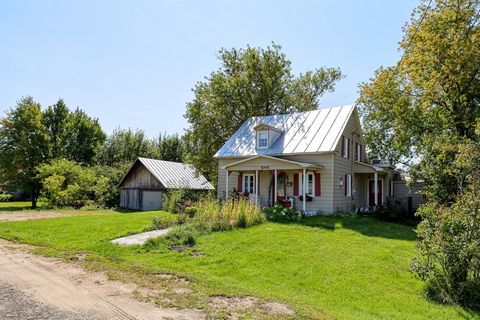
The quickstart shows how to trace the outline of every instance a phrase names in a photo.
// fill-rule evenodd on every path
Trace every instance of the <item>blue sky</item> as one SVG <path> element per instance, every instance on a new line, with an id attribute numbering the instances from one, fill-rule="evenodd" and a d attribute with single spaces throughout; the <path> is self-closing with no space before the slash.
<path id="1" fill-rule="evenodd" d="M 159 132 L 182 133 L 187 124 L 183 116 L 186 102 L 192 99 L 191 87 L 220 66 L 215 53 L 221 47 L 267 46 L 273 41 L 282 46 L 296 73 L 322 66 L 340 67 L 347 78 L 338 83 L 336 91 L 325 96 L 320 103 L 324 107 L 353 103 L 358 95 L 358 83 L 367 81 L 378 67 L 392 64 L 400 58 L 397 49 L 402 27 L 419 1 L 406 0 L 282 1 L 152 1 L 98 1 L 76 0 L 67 1 L 5 0 L 0 3 L 0 111 L 2 115 L 23 96 L 30 95 L 44 106 L 55 103 L 61 96 L 70 107 L 80 106 L 89 114 L 99 118 L 104 130 L 109 134 L 115 127 L 143 129 L 150 136 L 156 136 Z"/>

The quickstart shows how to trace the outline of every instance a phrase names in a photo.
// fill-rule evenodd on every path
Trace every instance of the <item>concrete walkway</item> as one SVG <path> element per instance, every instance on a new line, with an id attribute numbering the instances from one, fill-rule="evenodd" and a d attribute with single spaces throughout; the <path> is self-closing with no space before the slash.
<path id="1" fill-rule="evenodd" d="M 117 244 L 122 246 L 139 245 L 143 245 L 148 239 L 162 236 L 169 232 L 172 228 L 165 228 L 167 229 L 163 229 L 145 232 L 125 237 L 115 239 L 111 241 L 112 243 Z"/>

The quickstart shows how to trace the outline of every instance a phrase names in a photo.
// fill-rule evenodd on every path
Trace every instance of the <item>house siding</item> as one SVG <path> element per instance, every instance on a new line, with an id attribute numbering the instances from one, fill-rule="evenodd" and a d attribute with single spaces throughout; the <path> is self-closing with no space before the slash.
<path id="1" fill-rule="evenodd" d="M 333 212 L 333 200 L 332 187 L 333 157 L 331 153 L 324 154 L 307 154 L 286 156 L 278 157 L 283 159 L 321 165 L 322 168 L 318 170 L 307 170 L 320 173 L 321 179 L 321 195 L 313 197 L 312 201 L 307 201 L 306 206 L 307 212 L 325 214 L 329 214 Z M 270 170 L 261 170 L 259 173 L 260 188 L 259 186 L 260 196 L 259 200 L 261 207 L 269 206 L 269 190 L 273 175 Z M 226 181 L 226 170 L 221 168 L 227 165 L 246 158 L 230 158 L 228 159 L 219 159 L 218 164 L 218 181 L 217 196 L 222 199 L 225 195 Z M 278 161 L 264 158 L 253 159 L 251 164 L 246 165 L 252 170 L 244 171 L 244 173 L 255 173 L 255 169 L 262 166 L 267 166 L 271 168 L 278 167 Z M 293 176 L 295 172 L 299 173 L 303 170 L 295 169 L 291 169 L 290 164 L 285 163 L 287 179 L 292 184 L 287 184 L 286 191 L 287 197 L 292 197 L 294 193 L 293 190 Z M 229 192 L 237 190 L 238 172 L 232 171 L 229 177 Z M 303 204 L 296 196 L 294 202 L 296 210 L 302 210 Z"/>
<path id="2" fill-rule="evenodd" d="M 365 179 L 355 174 L 356 166 L 362 166 L 355 163 L 355 149 L 356 143 L 362 144 L 362 162 L 367 163 L 367 155 L 365 150 L 362 132 L 358 114 L 353 114 L 347 122 L 341 137 L 339 139 L 335 149 L 333 182 L 333 211 L 345 211 L 349 212 L 360 206 L 364 206 L 360 199 L 365 199 L 358 194 L 365 191 Z M 345 188 L 344 184 L 346 183 L 344 176 L 349 174 L 352 175 L 352 196 L 345 196 Z M 349 138 L 349 158 L 345 159 L 342 154 L 342 149 L 343 137 Z M 344 181 L 342 186 L 339 181 Z M 355 108 L 354 113 L 358 112 Z"/>

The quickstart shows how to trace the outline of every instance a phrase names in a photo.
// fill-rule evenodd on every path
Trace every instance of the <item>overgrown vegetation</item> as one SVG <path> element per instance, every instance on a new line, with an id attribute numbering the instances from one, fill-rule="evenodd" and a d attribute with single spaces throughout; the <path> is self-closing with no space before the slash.
<path id="1" fill-rule="evenodd" d="M 194 245 L 198 236 L 208 234 L 214 232 L 231 230 L 237 228 L 245 228 L 264 222 L 264 216 L 259 208 L 246 199 L 240 198 L 230 201 L 220 202 L 216 199 L 212 197 L 202 197 L 194 203 L 194 207 L 190 206 L 183 208 L 182 212 L 175 211 L 177 218 L 177 225 L 162 239 L 153 240 L 148 242 L 146 246 L 151 247 L 165 243 L 170 246 L 181 245 Z M 176 200 L 181 199 L 182 191 L 176 191 L 169 194 Z M 192 204 L 191 200 L 182 200 L 181 203 L 188 201 Z M 178 200 L 173 203 L 177 204 Z M 174 208 L 179 208 L 175 205 Z"/>
<path id="2" fill-rule="evenodd" d="M 303 218 L 303 214 L 299 211 L 297 211 L 293 208 L 286 208 L 278 204 L 277 203 L 274 207 L 266 208 L 263 211 L 267 219 L 273 221 L 283 221 L 292 222 L 299 221 Z"/>
<path id="3" fill-rule="evenodd" d="M 423 220 L 417 229 L 420 237 L 418 256 L 414 266 L 416 273 L 426 281 L 429 293 L 440 301 L 478 307 L 480 303 L 480 283 L 478 279 L 478 240 L 480 229 L 477 219 L 479 203 L 476 180 L 480 178 L 478 161 L 480 154 L 480 81 L 479 73 L 480 49 L 480 2 L 476 0 L 435 0 L 422 3 L 415 11 L 410 22 L 404 28 L 404 36 L 400 44 L 402 58 L 395 66 L 378 69 L 370 83 L 362 85 L 359 101 L 364 121 L 365 137 L 373 156 L 385 159 L 393 163 L 403 163 L 411 166 L 412 177 L 416 180 L 423 179 L 424 191 L 429 203 L 418 212 Z"/>

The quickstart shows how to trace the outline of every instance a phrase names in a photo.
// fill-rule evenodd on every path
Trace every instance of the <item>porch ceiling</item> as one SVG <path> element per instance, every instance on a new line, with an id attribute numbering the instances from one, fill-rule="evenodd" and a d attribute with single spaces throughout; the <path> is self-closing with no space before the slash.
<path id="1" fill-rule="evenodd" d="M 230 171 L 234 171 L 241 170 L 239 171 L 254 170 L 275 170 L 308 169 L 320 169 L 323 167 L 321 165 L 309 163 L 295 161 L 269 156 L 261 155 L 257 155 L 252 157 L 235 162 L 227 165 L 222 168 Z"/>

